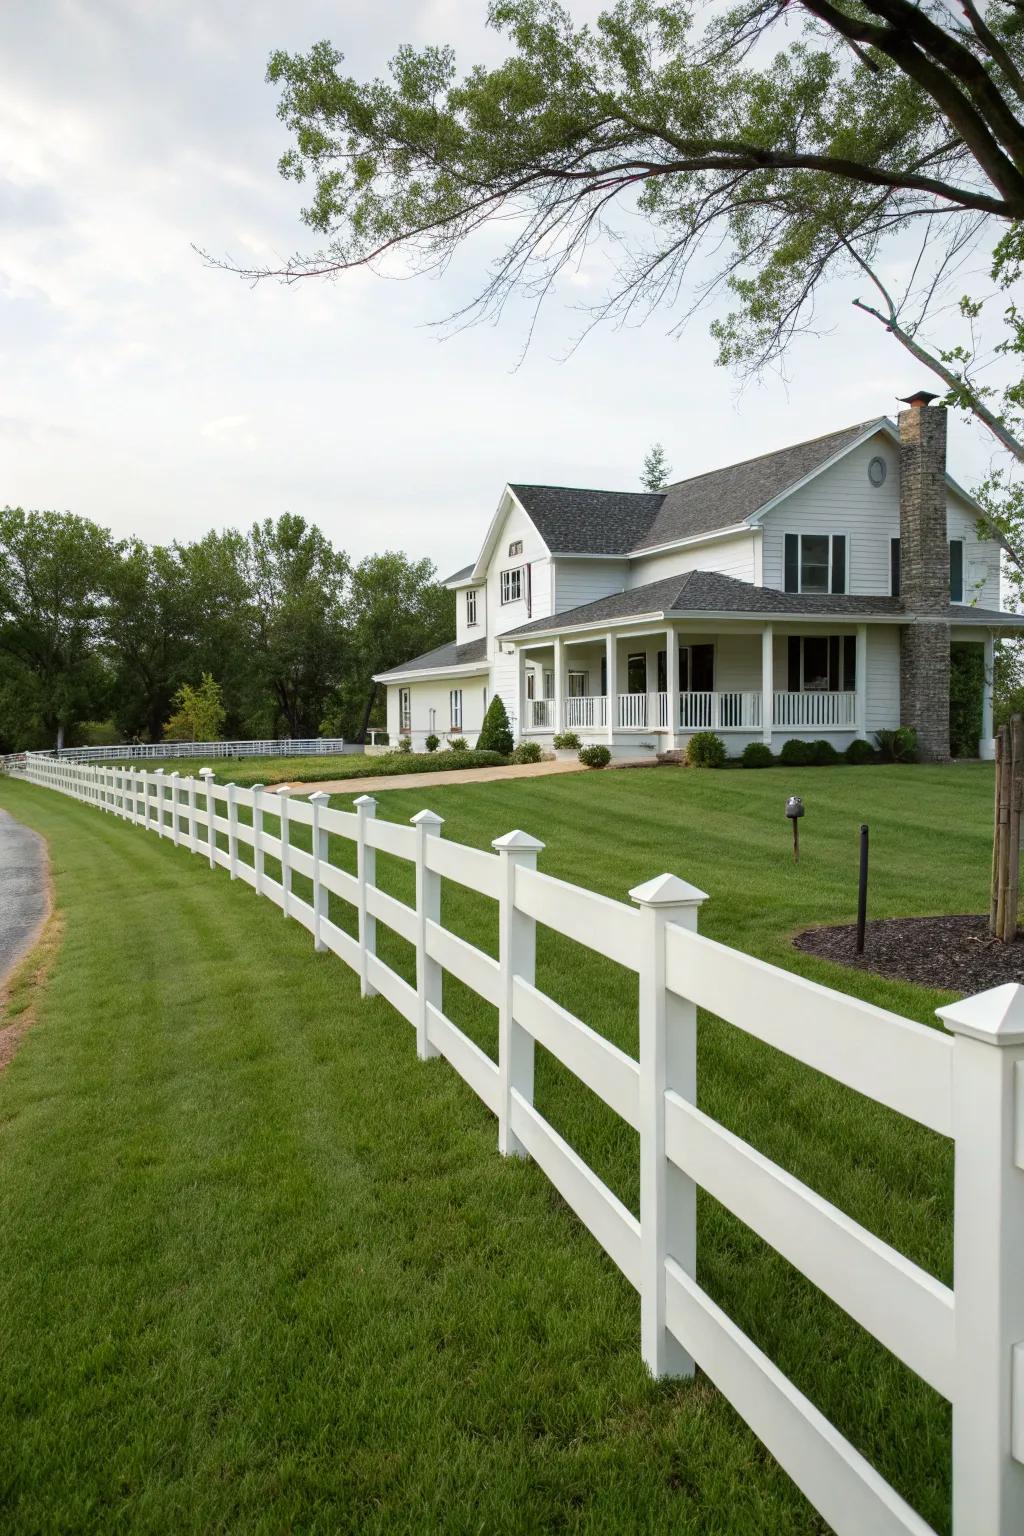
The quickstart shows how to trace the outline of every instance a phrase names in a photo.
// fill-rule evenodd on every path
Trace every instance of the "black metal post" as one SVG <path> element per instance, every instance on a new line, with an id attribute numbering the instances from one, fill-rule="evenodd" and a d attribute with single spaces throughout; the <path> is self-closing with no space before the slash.
<path id="1" fill-rule="evenodd" d="M 859 956 L 864 953 L 867 903 L 869 849 L 869 829 L 867 823 L 860 826 L 860 853 L 856 952 Z"/>

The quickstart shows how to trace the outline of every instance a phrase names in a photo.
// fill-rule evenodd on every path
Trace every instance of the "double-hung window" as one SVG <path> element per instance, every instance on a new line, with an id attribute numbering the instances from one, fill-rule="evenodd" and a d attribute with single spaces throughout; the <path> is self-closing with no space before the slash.
<path id="1" fill-rule="evenodd" d="M 399 696 L 400 731 L 408 733 L 411 729 L 411 690 L 407 688 L 400 688 Z"/>
<path id="2" fill-rule="evenodd" d="M 856 641 L 854 635 L 804 636 L 792 635 L 788 637 L 788 688 L 790 692 L 856 691 Z"/>
<path id="3" fill-rule="evenodd" d="M 467 627 L 472 627 L 477 625 L 477 591 L 473 589 L 467 591 L 465 595 L 465 614 Z"/>
<path id="4" fill-rule="evenodd" d="M 503 605 L 521 600 L 523 595 L 523 571 L 522 567 L 503 570 L 500 577 L 500 600 Z"/>
<path id="5" fill-rule="evenodd" d="M 784 591 L 794 593 L 841 594 L 847 592 L 847 536 L 842 534 L 821 534 L 787 533 L 785 537 L 784 560 Z"/>
<path id="6" fill-rule="evenodd" d="M 462 729 L 463 723 L 463 693 L 461 689 L 452 689 L 450 693 L 450 724 L 453 731 Z"/>

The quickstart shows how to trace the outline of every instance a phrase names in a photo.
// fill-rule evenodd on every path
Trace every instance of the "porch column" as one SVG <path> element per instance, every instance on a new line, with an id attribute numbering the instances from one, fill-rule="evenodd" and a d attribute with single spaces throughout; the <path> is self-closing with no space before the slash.
<path id="1" fill-rule="evenodd" d="M 774 678 L 773 674 L 774 654 L 774 632 L 771 624 L 765 624 L 762 629 L 762 741 L 770 747 L 772 742 L 774 699 Z"/>
<path id="2" fill-rule="evenodd" d="M 984 642 L 984 671 L 982 695 L 982 719 L 981 736 L 979 744 L 979 759 L 988 761 L 993 760 L 995 753 L 993 714 L 994 669 L 994 634 L 989 631 Z"/>
<path id="3" fill-rule="evenodd" d="M 608 632 L 605 637 L 607 694 L 606 711 L 606 736 L 609 747 L 613 744 L 617 713 L 617 639 L 614 632 Z"/>
<path id="4" fill-rule="evenodd" d="M 527 727 L 526 711 L 527 705 L 525 671 L 526 655 L 524 647 L 515 646 L 515 668 L 516 682 L 515 689 L 516 711 L 516 719 L 514 729 L 514 734 L 517 738 L 522 736 Z"/>
<path id="5" fill-rule="evenodd" d="M 677 745 L 680 710 L 680 697 L 678 668 L 679 650 L 675 631 L 669 627 L 666 633 L 666 663 L 667 721 L 668 732 L 665 750 L 674 751 Z"/>
<path id="6" fill-rule="evenodd" d="M 855 715 L 856 735 L 858 739 L 866 739 L 867 675 L 868 671 L 867 658 L 867 626 L 861 623 L 856 629 L 855 668 Z"/>
<path id="7" fill-rule="evenodd" d="M 553 661 L 554 677 L 553 729 L 556 733 L 565 730 L 563 715 L 563 696 L 564 692 L 563 673 L 564 662 L 563 651 L 563 643 L 560 636 L 555 636 L 553 645 L 554 657 Z"/>

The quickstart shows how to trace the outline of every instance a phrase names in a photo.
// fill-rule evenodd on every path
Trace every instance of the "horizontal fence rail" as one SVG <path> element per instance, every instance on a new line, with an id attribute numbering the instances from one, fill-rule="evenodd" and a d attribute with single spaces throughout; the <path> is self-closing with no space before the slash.
<path id="1" fill-rule="evenodd" d="M 195 778 L 121 765 L 100 767 L 29 754 L 14 770 L 22 777 L 148 829 L 252 886 L 358 973 L 362 996 L 382 995 L 413 1028 L 419 1057 L 443 1056 L 497 1118 L 499 1151 L 532 1158 L 640 1295 L 642 1355 L 655 1376 L 690 1376 L 699 1364 L 839 1536 L 928 1535 L 926 1523 L 700 1287 L 696 1277 L 696 1189 L 702 1187 L 953 1406 L 953 1536 L 1019 1536 L 1024 1529 L 1024 989 L 1012 984 L 939 1010 L 949 1033 L 940 1033 L 716 943 L 697 931 L 704 893 L 667 874 L 631 891 L 631 906 L 543 873 L 536 868 L 543 845 L 520 830 L 496 839 L 489 853 L 444 839 L 441 818 L 422 810 L 409 826 L 376 819 L 376 801 L 361 795 L 352 812 L 331 809 L 327 797 L 216 784 L 210 769 Z M 947 1287 L 697 1107 L 696 1038 L 698 1008 L 955 1143 L 955 1285 Z M 534 1106 L 534 1051 L 538 1043 L 640 1136 L 639 1218 L 620 1200 Z M 537 988 L 535 963 L 538 923 L 621 965 L 638 979 L 639 1055 L 635 1060 Z M 498 905 L 498 959 L 443 927 L 441 880 L 447 879 Z M 444 976 L 455 977 L 498 1011 L 498 1055 L 493 1061 L 445 1013 Z M 376 884 L 377 852 L 408 862 L 415 869 L 415 901 L 401 902 Z M 405 980 L 376 951 L 380 923 L 415 949 L 415 985 Z M 327 892 L 352 905 L 357 937 L 330 921 Z M 354 845 L 356 875 L 330 862 L 330 836 Z M 310 901 L 294 890 L 295 875 L 312 884 Z M 309 850 L 292 838 L 295 825 L 308 830 Z M 280 865 L 280 880 L 267 875 L 268 858 Z"/>
<path id="2" fill-rule="evenodd" d="M 363 746 L 340 739 L 281 739 L 200 742 L 170 742 L 65 748 L 49 755 L 62 762 L 101 763 L 116 761 L 142 761 L 172 759 L 240 758 L 258 756 L 290 756 L 335 755 L 363 752 Z"/>

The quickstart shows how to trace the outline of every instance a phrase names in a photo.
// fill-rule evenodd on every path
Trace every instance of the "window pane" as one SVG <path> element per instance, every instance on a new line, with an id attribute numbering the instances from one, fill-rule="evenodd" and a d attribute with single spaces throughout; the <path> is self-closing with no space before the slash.
<path id="1" fill-rule="evenodd" d="M 803 691 L 827 691 L 829 682 L 829 643 L 827 637 L 804 637 L 803 642 Z"/>
<path id="2" fill-rule="evenodd" d="M 801 592 L 829 593 L 829 539 L 827 535 L 803 535 L 801 541 Z"/>
<path id="3" fill-rule="evenodd" d="M 694 692 L 711 692 L 714 688 L 714 644 L 701 644 L 691 647 L 691 687 Z"/>
<path id="4" fill-rule="evenodd" d="M 647 688 L 647 661 L 646 654 L 629 655 L 627 666 L 627 691 L 632 694 L 645 693 Z"/>
<path id="5" fill-rule="evenodd" d="M 856 691 L 856 636 L 849 635 L 844 637 L 843 644 L 843 678 L 842 687 L 847 691 Z"/>

